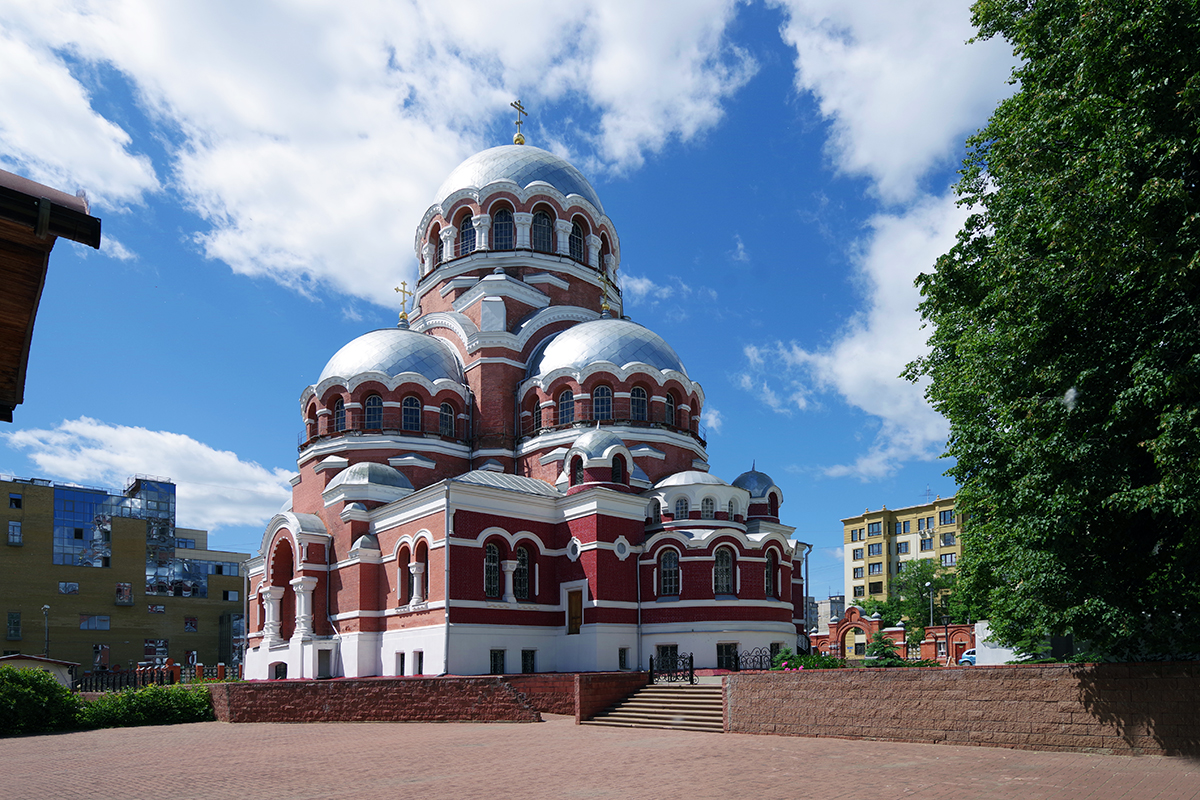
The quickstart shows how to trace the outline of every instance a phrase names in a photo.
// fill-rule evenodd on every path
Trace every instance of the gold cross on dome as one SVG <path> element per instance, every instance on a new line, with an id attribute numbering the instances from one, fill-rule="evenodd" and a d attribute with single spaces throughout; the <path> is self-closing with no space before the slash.
<path id="1" fill-rule="evenodd" d="M 528 115 L 519 99 L 509 105 L 516 110 L 518 114 L 518 118 L 515 122 L 517 128 L 517 132 L 514 136 L 513 140 L 514 144 L 523 145 L 525 142 L 525 138 L 520 130 L 523 123 L 523 117 Z"/>
<path id="2" fill-rule="evenodd" d="M 406 321 L 408 316 L 407 311 L 409 299 L 413 297 L 415 293 L 407 289 L 407 281 L 402 281 L 400 286 L 395 287 L 395 291 L 401 295 L 402 301 L 402 307 L 400 315 L 400 319 Z"/>
<path id="3" fill-rule="evenodd" d="M 602 289 L 602 302 L 601 306 L 603 311 L 608 311 L 610 307 L 609 304 L 610 291 L 615 294 L 615 287 L 606 272 L 602 270 L 598 273 Z"/>

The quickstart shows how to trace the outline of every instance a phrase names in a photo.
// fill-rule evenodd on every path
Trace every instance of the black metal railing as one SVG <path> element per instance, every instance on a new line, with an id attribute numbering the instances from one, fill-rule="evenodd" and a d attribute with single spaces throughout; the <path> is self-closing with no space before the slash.
<path id="1" fill-rule="evenodd" d="M 128 688 L 139 688 L 150 685 L 169 685 L 175 683 L 175 671 L 167 667 L 155 667 L 124 670 L 88 672 L 73 682 L 73 690 L 84 692 L 96 692 L 117 691 Z"/>
<path id="2" fill-rule="evenodd" d="M 733 671 L 752 670 L 771 670 L 773 658 L 769 648 L 761 647 L 734 654 L 734 662 L 732 667 Z"/>
<path id="3" fill-rule="evenodd" d="M 696 684 L 693 654 L 678 654 L 675 658 L 659 656 L 657 663 L 654 655 L 649 658 L 649 683 L 681 683 Z"/>

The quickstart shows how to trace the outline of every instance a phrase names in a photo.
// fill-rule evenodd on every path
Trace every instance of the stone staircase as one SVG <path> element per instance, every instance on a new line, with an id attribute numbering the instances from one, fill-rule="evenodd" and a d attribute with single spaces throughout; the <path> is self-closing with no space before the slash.
<path id="1" fill-rule="evenodd" d="M 659 728 L 723 733 L 723 687 L 719 685 L 682 685 L 662 684 L 647 686 L 583 724 L 625 727 Z"/>

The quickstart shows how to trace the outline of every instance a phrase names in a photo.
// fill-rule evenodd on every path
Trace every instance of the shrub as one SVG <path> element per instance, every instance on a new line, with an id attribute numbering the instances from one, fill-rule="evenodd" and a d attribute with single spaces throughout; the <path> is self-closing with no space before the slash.
<path id="1" fill-rule="evenodd" d="M 842 659 L 822 654 L 817 652 L 805 654 L 794 654 L 790 648 L 783 647 L 773 660 L 772 670 L 828 669 L 845 667 L 846 662 Z"/>
<path id="2" fill-rule="evenodd" d="M 8 666 L 0 666 L 0 736 L 8 736 L 70 730 L 76 728 L 76 719 L 81 700 L 46 671 L 35 668 L 16 668 Z"/>
<path id="3" fill-rule="evenodd" d="M 180 684 L 168 686 L 149 686 L 138 689 L 105 694 L 85 706 L 80 714 L 80 721 L 85 727 L 98 728 L 177 724 L 215 720 L 208 688 L 202 684 Z"/>

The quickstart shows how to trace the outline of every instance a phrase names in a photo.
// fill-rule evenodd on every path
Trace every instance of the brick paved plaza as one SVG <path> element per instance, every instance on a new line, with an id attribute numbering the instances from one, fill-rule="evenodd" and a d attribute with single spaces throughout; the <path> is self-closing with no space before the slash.
<path id="1" fill-rule="evenodd" d="M 1200 761 L 1185 758 L 1108 756 L 970 747 L 576 726 L 569 717 L 550 716 L 541 724 L 436 724 L 402 723 L 237 724 L 218 723 L 123 729 L 0 740 L 0 798 L 52 799 L 115 797 L 151 800 L 158 798 L 467 798 L 756 798 L 953 798 L 957 800 L 1068 798 L 1200 798 Z"/>

